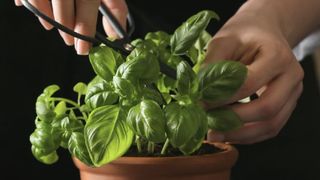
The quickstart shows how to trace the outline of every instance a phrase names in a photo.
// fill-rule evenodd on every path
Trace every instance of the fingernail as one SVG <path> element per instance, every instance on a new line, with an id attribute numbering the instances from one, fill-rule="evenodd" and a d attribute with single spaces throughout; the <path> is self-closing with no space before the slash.
<path id="1" fill-rule="evenodd" d="M 74 38 L 74 47 L 77 52 L 78 40 L 79 39 Z"/>
<path id="2" fill-rule="evenodd" d="M 67 46 L 72 46 L 74 43 L 74 38 L 70 38 L 69 35 L 59 30 L 59 32 L 62 37 L 64 41 Z"/>
<path id="3" fill-rule="evenodd" d="M 17 0 L 15 0 L 15 5 L 18 6 L 22 6 L 23 5 L 21 1 Z"/>
<path id="4" fill-rule="evenodd" d="M 219 133 L 212 133 L 208 134 L 208 141 L 213 142 L 220 142 L 224 141 L 224 137 L 225 138 L 223 134 Z"/>
<path id="5" fill-rule="evenodd" d="M 81 40 L 77 40 L 76 50 L 78 55 L 88 55 L 89 48 L 88 43 L 85 43 L 85 42 Z"/>
<path id="6" fill-rule="evenodd" d="M 53 26 L 41 18 L 39 16 L 38 18 L 40 22 L 46 30 L 50 30 L 54 27 Z"/>

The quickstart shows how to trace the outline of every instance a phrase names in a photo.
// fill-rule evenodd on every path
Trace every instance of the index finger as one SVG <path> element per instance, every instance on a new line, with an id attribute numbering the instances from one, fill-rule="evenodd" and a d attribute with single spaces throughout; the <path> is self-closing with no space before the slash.
<path id="1" fill-rule="evenodd" d="M 98 9 L 100 4 L 100 0 L 77 0 L 76 3 L 76 13 L 75 28 L 74 30 L 78 33 L 89 36 L 94 36 L 96 31 L 96 26 L 98 13 Z M 75 46 L 76 50 L 79 55 L 88 55 L 91 44 L 87 42 L 76 38 L 75 41 Z"/>
<path id="2" fill-rule="evenodd" d="M 126 24 L 128 12 L 128 9 L 125 1 L 123 0 L 103 0 L 103 3 L 108 7 L 110 11 L 115 17 L 123 28 L 126 30 Z M 118 36 L 117 34 L 108 21 L 104 16 L 103 19 L 103 24 L 105 31 L 109 37 L 117 38 Z"/>

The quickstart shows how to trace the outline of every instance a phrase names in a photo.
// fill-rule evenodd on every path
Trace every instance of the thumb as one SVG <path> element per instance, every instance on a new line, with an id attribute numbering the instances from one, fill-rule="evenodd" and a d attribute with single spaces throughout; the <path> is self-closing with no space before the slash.
<path id="1" fill-rule="evenodd" d="M 128 11 L 128 8 L 126 3 L 125 0 L 103 0 L 103 3 L 108 7 L 111 12 L 115 17 L 123 28 L 126 30 L 126 23 Z M 104 17 L 103 19 L 103 23 L 104 29 L 108 36 L 114 38 L 119 38 L 116 32 L 106 18 Z"/>
<path id="2" fill-rule="evenodd" d="M 235 38 L 225 37 L 220 37 L 216 38 L 214 37 L 209 43 L 207 49 L 205 60 L 203 65 L 205 66 L 209 64 L 213 63 L 220 60 L 237 60 L 237 52 L 239 47 L 241 47 L 240 44 L 241 44 L 240 41 Z"/>
<path id="3" fill-rule="evenodd" d="M 239 39 L 230 37 L 226 37 L 213 37 L 212 39 L 209 43 L 207 47 L 207 50 L 204 62 L 201 66 L 203 68 L 209 65 L 218 61 L 225 60 L 235 61 L 239 61 L 240 54 L 242 46 L 241 47 L 241 42 Z M 231 99 L 221 102 L 214 102 L 206 101 L 204 100 L 203 104 L 206 109 L 214 108 L 218 106 L 225 105 L 229 103 L 232 103 L 234 100 L 232 97 Z M 231 102 L 230 101 L 232 98 Z"/>

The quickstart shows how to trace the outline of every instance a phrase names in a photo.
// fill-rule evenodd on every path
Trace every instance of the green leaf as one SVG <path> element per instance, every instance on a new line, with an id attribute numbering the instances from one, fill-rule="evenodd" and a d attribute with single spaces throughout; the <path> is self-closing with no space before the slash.
<path id="1" fill-rule="evenodd" d="M 170 42 L 170 35 L 163 31 L 158 31 L 156 32 L 150 32 L 146 34 L 145 39 L 148 40 L 149 40 L 153 41 L 156 45 L 157 46 L 161 48 L 164 48 L 168 46 Z"/>
<path id="2" fill-rule="evenodd" d="M 87 89 L 91 89 L 92 87 L 93 86 L 99 83 L 104 82 L 108 82 L 106 81 L 99 76 L 98 75 L 94 77 L 88 84 Z"/>
<path id="3" fill-rule="evenodd" d="M 198 115 L 193 105 L 186 106 L 182 106 L 175 102 L 171 102 L 170 104 L 166 106 L 164 110 L 165 112 L 165 116 L 167 120 L 166 125 L 166 132 L 171 144 L 175 147 L 179 147 L 185 144 L 191 140 L 191 139 L 196 133 L 198 129 L 200 124 L 200 120 L 198 119 Z"/>
<path id="4" fill-rule="evenodd" d="M 199 85 L 197 77 L 195 73 L 192 69 L 187 63 L 183 61 L 177 67 L 177 88 L 180 95 L 190 95 L 188 96 L 193 97 L 197 96 L 198 92 L 198 87 Z"/>
<path id="5" fill-rule="evenodd" d="M 157 86 L 160 92 L 164 93 L 168 93 L 171 91 L 169 90 L 174 90 L 177 86 L 177 81 L 167 76 L 162 74 L 158 80 L 157 82 Z"/>
<path id="6" fill-rule="evenodd" d="M 108 81 L 112 80 L 112 78 L 116 71 L 119 64 L 121 64 L 124 60 L 121 54 L 106 46 L 97 46 L 99 47 L 95 47 L 91 48 L 89 55 L 90 62 L 96 74 L 98 75 L 105 80 Z"/>
<path id="7" fill-rule="evenodd" d="M 216 63 L 211 64 L 198 73 L 199 80 L 200 92 L 202 95 L 202 99 L 206 101 L 211 101 L 216 102 L 225 101 L 237 92 L 244 82 L 246 78 L 247 74 L 247 70 L 246 66 L 239 62 L 233 61 L 220 61 Z"/>
<path id="8" fill-rule="evenodd" d="M 113 83 L 115 88 L 115 92 L 121 96 L 122 97 L 127 99 L 131 99 L 134 98 L 135 94 L 136 94 L 135 89 L 131 82 L 126 79 L 120 77 L 114 76 L 113 79 Z"/>
<path id="9" fill-rule="evenodd" d="M 229 108 L 216 108 L 211 110 L 207 113 L 208 123 L 209 128 L 213 130 L 222 132 L 234 130 L 242 126 L 244 124 L 243 123 L 238 115 Z"/>
<path id="10" fill-rule="evenodd" d="M 148 52 L 145 52 L 131 60 L 124 63 L 119 67 L 117 71 L 116 76 L 126 79 L 132 82 L 133 83 L 137 81 L 138 80 L 143 80 L 148 82 L 152 82 L 158 79 L 158 78 L 160 71 L 160 66 L 156 56 Z"/>
<path id="11" fill-rule="evenodd" d="M 39 161 L 45 164 L 49 165 L 54 163 L 58 161 L 59 158 L 56 152 L 57 151 L 52 151 L 52 152 L 48 154 L 44 154 L 42 149 L 38 148 L 37 148 L 34 146 L 32 146 L 31 149 L 33 156 Z"/>
<path id="12" fill-rule="evenodd" d="M 36 118 L 35 121 L 36 128 L 40 128 L 38 129 L 43 128 L 47 129 L 45 128 L 51 128 L 51 124 L 50 123 L 52 122 L 43 121 L 38 118 Z"/>
<path id="13" fill-rule="evenodd" d="M 59 86 L 55 85 L 51 85 L 47 87 L 46 87 L 41 95 L 38 96 L 36 103 L 36 111 L 37 115 L 41 120 L 46 121 L 49 123 L 53 120 L 56 115 L 54 111 L 54 106 L 53 102 L 50 101 L 50 97 L 57 91 L 60 89 Z"/>
<path id="14" fill-rule="evenodd" d="M 203 33 L 202 31 L 199 37 L 195 43 L 194 46 L 198 51 L 202 51 L 206 49 L 208 44 L 212 37 L 207 31 L 203 31 Z"/>
<path id="15" fill-rule="evenodd" d="M 150 87 L 145 87 L 143 88 L 142 88 L 141 92 L 142 96 L 142 100 L 152 100 L 156 102 L 161 105 L 164 104 L 164 100 L 161 93 L 154 89 Z"/>
<path id="16" fill-rule="evenodd" d="M 206 54 L 205 51 L 201 51 L 203 52 L 199 52 L 197 56 L 198 56 L 197 58 L 197 62 L 193 67 L 194 72 L 195 72 L 197 75 L 200 70 L 201 66 L 203 63 L 205 59 Z"/>
<path id="17" fill-rule="evenodd" d="M 47 87 L 46 87 L 43 92 L 47 97 L 51 97 L 54 93 L 58 91 L 60 88 L 58 85 L 51 85 Z"/>
<path id="18" fill-rule="evenodd" d="M 195 106 L 195 107 L 198 117 L 200 124 L 199 122 L 199 127 L 195 135 L 185 144 L 179 147 L 179 150 L 185 154 L 185 155 L 189 155 L 191 154 L 200 148 L 206 135 L 208 130 L 208 126 L 206 114 L 199 106 Z"/>
<path id="19" fill-rule="evenodd" d="M 84 95 L 86 94 L 87 90 L 87 85 L 86 84 L 82 82 L 78 82 L 73 88 L 73 90 L 79 94 Z"/>
<path id="20" fill-rule="evenodd" d="M 135 46 L 134 50 L 127 56 L 126 60 L 129 61 L 130 61 L 140 56 L 145 56 L 145 54 L 151 54 L 155 56 L 159 55 L 158 54 L 158 48 L 155 43 L 151 40 L 146 40 L 138 39 L 132 42 L 134 43 L 131 45 Z"/>
<path id="21" fill-rule="evenodd" d="M 165 129 L 166 123 L 165 117 L 163 112 L 159 105 L 154 101 L 150 100 L 143 100 L 141 103 L 135 106 L 130 109 L 127 118 L 127 123 L 129 126 L 134 132 L 136 134 L 147 139 L 149 141 L 155 142 L 156 143 L 160 143 L 165 141 L 166 139 Z"/>
<path id="22" fill-rule="evenodd" d="M 66 113 L 67 109 L 66 103 L 64 101 L 60 101 L 56 106 L 54 109 L 54 111 L 57 116 L 62 115 Z"/>
<path id="23" fill-rule="evenodd" d="M 98 167 L 108 163 L 118 158 L 124 154 L 128 150 L 132 143 L 134 134 L 127 125 L 125 121 L 126 117 L 119 107 L 114 105 L 108 105 L 106 106 L 100 107 L 91 112 L 84 130 L 85 141 L 91 159 L 94 165 Z"/>
<path id="24" fill-rule="evenodd" d="M 70 137 L 68 144 L 68 148 L 70 153 L 82 162 L 89 166 L 93 166 L 92 162 L 89 155 L 85 142 L 85 139 L 83 133 L 78 132 L 74 132 Z"/>
<path id="25" fill-rule="evenodd" d="M 42 155 L 47 155 L 52 152 L 56 150 L 59 146 L 60 142 L 60 137 L 58 133 L 52 133 L 51 131 L 51 127 L 45 127 L 41 128 L 37 128 L 30 136 L 30 141 L 33 146 L 37 148 L 42 149 Z"/>
<path id="26" fill-rule="evenodd" d="M 57 117 L 52 123 L 52 128 L 54 128 L 57 132 L 58 130 L 61 137 L 61 140 L 60 145 L 65 148 L 69 147 L 67 145 L 70 137 L 73 132 L 82 132 L 84 127 L 84 126 L 81 121 L 76 119 L 69 116 L 63 115 L 64 116 Z"/>
<path id="27" fill-rule="evenodd" d="M 193 70 L 197 73 L 205 58 L 206 51 L 205 51 L 207 47 L 208 42 L 211 40 L 211 35 L 205 31 L 203 31 L 200 36 L 192 47 L 188 50 L 187 55 L 192 61 L 194 65 L 193 68 Z"/>
<path id="28" fill-rule="evenodd" d="M 194 44 L 197 40 L 201 33 L 205 30 L 211 19 L 219 19 L 218 15 L 215 12 L 207 10 L 204 10 L 191 17 L 179 27 L 176 29 L 170 41 L 171 48 L 171 52 L 178 55 L 181 54 L 185 54 Z"/>
<path id="29" fill-rule="evenodd" d="M 53 120 L 56 115 L 54 111 L 54 109 L 50 102 L 48 98 L 45 94 L 41 94 L 37 99 L 36 104 L 36 113 L 39 118 L 44 121 L 47 121 L 49 123 Z"/>
<path id="30" fill-rule="evenodd" d="M 94 85 L 90 86 L 90 88 L 88 88 L 87 93 L 85 97 L 85 103 L 92 109 L 106 105 L 111 105 L 117 102 L 118 100 L 118 95 L 114 92 L 114 88 L 110 85 L 110 83 L 103 81 L 104 82 L 97 83 Z"/>

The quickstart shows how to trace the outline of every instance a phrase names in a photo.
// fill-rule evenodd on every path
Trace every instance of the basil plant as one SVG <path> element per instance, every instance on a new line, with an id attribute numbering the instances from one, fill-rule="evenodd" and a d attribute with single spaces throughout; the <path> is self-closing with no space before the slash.
<path id="1" fill-rule="evenodd" d="M 170 148 L 178 150 L 185 155 L 190 155 L 200 148 L 208 129 L 219 131 L 226 131 L 241 127 L 241 122 L 238 116 L 228 108 L 221 107 L 207 111 L 199 105 L 201 101 L 220 102 L 229 98 L 238 90 L 245 80 L 247 72 L 246 66 L 238 62 L 223 60 L 219 61 L 204 68 L 200 68 L 205 56 L 206 46 L 211 37 L 206 31 L 207 26 L 212 19 L 218 20 L 218 16 L 212 11 L 204 10 L 192 16 L 171 34 L 161 31 L 147 33 L 144 39 L 136 39 L 130 43 L 136 48 L 126 57 L 112 48 L 102 45 L 91 49 L 89 56 L 90 61 L 96 76 L 87 84 L 80 82 L 75 85 L 73 89 L 78 95 L 76 101 L 54 95 L 59 89 L 58 85 L 47 86 L 36 102 L 36 112 L 37 116 L 35 122 L 36 127 L 30 138 L 32 152 L 35 158 L 44 164 L 52 164 L 58 160 L 57 149 L 61 147 L 68 150 L 71 155 L 91 167 L 99 167 L 112 161 L 124 155 L 129 149 L 135 148 L 138 153 L 152 154 L 165 156 Z M 176 78 L 174 79 L 160 72 L 160 61 L 176 71 Z"/>

